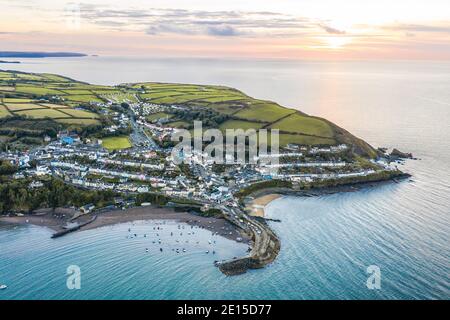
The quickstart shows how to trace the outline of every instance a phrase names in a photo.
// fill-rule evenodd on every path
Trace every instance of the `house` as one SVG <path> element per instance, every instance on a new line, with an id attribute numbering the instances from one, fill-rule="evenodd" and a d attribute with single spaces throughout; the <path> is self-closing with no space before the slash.
<path id="1" fill-rule="evenodd" d="M 88 204 L 83 206 L 80 208 L 80 212 L 81 211 L 85 214 L 92 212 L 92 211 L 95 207 L 96 206 L 92 204 Z"/>
<path id="2" fill-rule="evenodd" d="M 149 190 L 149 188 L 145 186 L 141 186 L 137 188 L 137 192 L 142 193 L 147 193 Z"/>
<path id="3" fill-rule="evenodd" d="M 24 174 L 20 172 L 16 172 L 15 174 L 14 172 L 13 178 L 16 179 L 21 179 L 25 178 Z"/>
<path id="4" fill-rule="evenodd" d="M 73 138 L 68 136 L 65 136 L 61 138 L 61 143 L 64 144 L 72 145 L 74 143 L 74 139 Z"/>
<path id="5" fill-rule="evenodd" d="M 29 184 L 29 188 L 31 189 L 43 187 L 43 183 L 39 181 L 33 181 Z"/>
<path id="6" fill-rule="evenodd" d="M 224 186 L 219 186 L 218 189 L 219 192 L 225 193 L 229 191 L 229 188 Z"/>
<path id="7" fill-rule="evenodd" d="M 222 198 L 222 193 L 218 192 L 214 192 L 216 193 L 212 193 L 210 196 L 210 199 L 217 201 L 218 200 L 221 198 Z"/>

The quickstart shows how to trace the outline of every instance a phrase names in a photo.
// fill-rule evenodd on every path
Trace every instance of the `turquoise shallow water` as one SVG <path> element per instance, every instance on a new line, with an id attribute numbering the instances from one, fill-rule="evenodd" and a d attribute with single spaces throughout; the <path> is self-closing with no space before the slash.
<path id="1" fill-rule="evenodd" d="M 303 111 L 328 118 L 376 146 L 397 147 L 401 150 L 411 152 L 422 160 L 406 162 L 402 169 L 413 174 L 413 180 L 385 185 L 356 192 L 312 198 L 285 197 L 272 202 L 267 209 L 268 216 L 281 219 L 282 223 L 271 223 L 283 243 L 278 259 L 266 268 L 235 277 L 225 277 L 212 265 L 215 259 L 232 257 L 244 253 L 247 247 L 217 237 L 216 255 L 206 254 L 211 236 L 208 231 L 201 230 L 194 236 L 198 239 L 186 245 L 187 253 L 181 254 L 172 253 L 170 245 L 161 254 L 151 242 L 151 238 L 143 238 L 143 233 L 153 233 L 153 223 L 139 223 L 131 228 L 139 235 L 137 239 L 127 239 L 129 224 L 125 224 L 77 233 L 55 240 L 49 238 L 51 233 L 48 229 L 30 226 L 16 228 L 0 226 L 0 283 L 8 284 L 9 288 L 0 292 L 0 299 L 327 299 L 450 299 L 450 128 L 450 64 L 418 62 L 331 62 L 327 63 L 178 60 L 131 60 L 114 58 L 82 60 L 36 60 L 16 66 L 27 71 L 56 72 L 83 80 L 104 83 L 115 81 L 151 80 L 224 84 L 237 87 L 256 97 L 269 98 L 289 106 L 298 106 Z M 82 288 L 76 292 L 66 289 L 66 267 L 72 264 L 80 265 L 82 273 Z M 369 290 L 366 286 L 366 267 L 377 264 L 381 271 L 381 290 Z M 165 229 L 178 231 L 177 224 L 166 223 Z M 108 70 L 121 70 L 120 76 L 108 74 Z"/>
<path id="2" fill-rule="evenodd" d="M 183 296 L 201 298 L 205 291 L 220 293 L 223 276 L 213 264 L 214 260 L 219 260 L 245 254 L 247 246 L 216 236 L 203 229 L 193 229 L 189 226 L 172 221 L 163 222 L 151 221 L 139 221 L 104 227 L 72 234 L 55 240 L 50 238 L 52 233 L 49 229 L 32 226 L 15 227 L 3 225 L 0 229 L 0 244 L 2 242 L 1 281 L 10 285 L 8 289 L 0 292 L 0 298 L 25 299 L 149 299 L 177 298 Z M 66 284 L 67 276 L 66 272 L 69 265 L 78 265 L 81 271 L 81 290 L 68 290 Z M 159 226 L 163 230 L 153 230 Z M 179 254 L 171 249 L 179 249 Z M 179 230 L 178 225 L 184 228 Z M 187 235 L 192 232 L 196 234 Z"/>

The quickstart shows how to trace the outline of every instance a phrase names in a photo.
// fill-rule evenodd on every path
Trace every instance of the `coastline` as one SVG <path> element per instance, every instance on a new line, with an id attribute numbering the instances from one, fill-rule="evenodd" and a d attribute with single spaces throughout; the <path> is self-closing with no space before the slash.
<path id="1" fill-rule="evenodd" d="M 357 182 L 349 184 L 345 184 L 336 186 L 318 187 L 305 190 L 296 190 L 288 188 L 283 188 L 279 187 L 275 188 L 267 188 L 258 190 L 253 192 L 245 198 L 244 202 L 246 210 L 250 216 L 266 219 L 265 214 L 265 209 L 271 202 L 284 196 L 313 197 L 346 192 L 356 192 L 364 189 L 371 188 L 386 184 L 399 183 L 399 180 L 404 180 L 411 177 L 411 174 L 404 173 L 400 176 L 385 180 L 362 182 Z"/>
<path id="2" fill-rule="evenodd" d="M 251 240 L 247 235 L 241 233 L 237 227 L 225 219 L 213 217 L 205 217 L 199 216 L 186 212 L 177 212 L 170 208 L 152 207 L 136 207 L 124 210 L 117 209 L 99 213 L 88 214 L 77 217 L 78 211 L 74 209 L 66 208 L 57 208 L 54 213 L 49 209 L 43 209 L 37 214 L 28 214 L 21 216 L 0 216 L 0 223 L 23 225 L 29 224 L 48 228 L 57 233 L 66 230 L 64 227 L 72 223 L 83 224 L 93 220 L 93 221 L 81 227 L 79 231 L 91 230 L 106 226 L 136 221 L 161 220 L 171 220 L 205 229 L 230 240 L 236 241 L 240 238 L 240 242 L 249 244 Z M 97 219 L 91 219 L 95 216 Z"/>

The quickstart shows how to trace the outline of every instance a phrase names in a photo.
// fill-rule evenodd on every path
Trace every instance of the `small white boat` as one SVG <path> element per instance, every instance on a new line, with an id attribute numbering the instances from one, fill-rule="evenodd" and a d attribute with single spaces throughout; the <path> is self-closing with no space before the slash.
<path id="1" fill-rule="evenodd" d="M 7 285 L 1 284 L 0 286 L 0 290 L 3 290 L 7 288 Z"/>

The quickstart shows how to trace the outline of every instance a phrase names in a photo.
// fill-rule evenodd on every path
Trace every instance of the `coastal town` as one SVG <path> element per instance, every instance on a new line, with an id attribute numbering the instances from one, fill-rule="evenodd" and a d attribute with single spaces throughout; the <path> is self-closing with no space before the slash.
<path id="1" fill-rule="evenodd" d="M 127 195 L 126 200 L 122 197 L 116 197 L 112 203 L 101 209 L 88 202 L 79 208 L 80 214 L 75 216 L 91 215 L 90 219 L 65 228 L 53 236 L 60 236 L 79 229 L 95 220 L 101 211 L 131 208 L 138 206 L 152 206 L 150 202 L 137 203 L 133 195 L 150 193 L 164 196 L 171 200 L 164 205 L 169 206 L 183 206 L 185 202 L 200 205 L 201 212 L 216 210 L 227 220 L 253 241 L 248 256 L 217 263 L 222 272 L 230 275 L 242 273 L 247 269 L 260 267 L 274 260 L 280 247 L 279 240 L 266 224 L 253 217 L 252 207 L 249 211 L 239 194 L 245 188 L 262 183 L 276 182 L 281 185 L 299 189 L 301 185 L 321 181 L 370 176 L 379 170 L 386 171 L 397 170 L 384 159 L 373 160 L 364 168 L 358 164 L 345 161 L 341 155 L 345 154 L 349 147 L 345 144 L 325 147 L 312 147 L 289 144 L 280 153 L 260 155 L 254 165 L 224 165 L 218 170 L 217 165 L 203 153 L 194 153 L 187 155 L 189 165 L 182 170 L 174 161 L 171 147 L 163 148 L 153 139 L 161 140 L 178 130 L 165 124 L 164 118 L 150 123 L 146 121 L 146 115 L 159 111 L 163 107 L 138 103 L 130 105 L 130 114 L 113 113 L 117 124 L 107 129 L 112 132 L 120 127 L 132 126 L 133 131 L 130 135 L 131 147 L 112 151 L 103 147 L 101 139 L 82 139 L 76 134 L 66 131 L 58 132 L 56 139 L 46 139 L 47 144 L 23 152 L 4 152 L 0 154 L 1 161 L 7 161 L 19 169 L 12 175 L 13 179 L 29 179 L 28 188 L 33 189 L 43 187 L 43 180 L 53 177 L 78 188 L 89 190 L 109 190 L 119 194 Z M 276 164 L 264 161 L 271 157 L 278 159 Z M 242 241 L 242 236 L 237 234 L 235 241 Z"/>
<path id="2" fill-rule="evenodd" d="M 193 126 L 188 121 L 203 121 L 207 128 L 214 128 L 215 124 L 229 123 L 233 125 L 246 123 L 201 106 L 179 103 L 157 103 L 139 98 L 149 90 L 144 86 L 121 85 L 119 93 L 103 94 L 99 100 L 83 104 L 76 103 L 75 111 L 83 115 L 96 113 L 103 117 L 102 125 L 94 127 L 96 134 L 86 134 L 68 127 L 57 132 L 53 135 L 44 135 L 41 143 L 10 148 L 6 143 L 0 154 L 0 160 L 11 180 L 20 182 L 22 192 L 30 194 L 32 205 L 21 203 L 18 210 L 8 201 L 2 206 L 3 216 L 32 217 L 35 210 L 40 208 L 42 201 L 37 195 L 41 189 L 47 189 L 46 202 L 54 208 L 68 206 L 77 213 L 71 215 L 53 236 L 58 237 L 84 228 L 106 212 L 123 212 L 135 208 L 170 208 L 174 210 L 189 212 L 196 216 L 214 217 L 224 219 L 240 232 L 233 235 L 233 240 L 251 239 L 248 255 L 228 261 L 217 261 L 217 265 L 222 272 L 229 275 L 242 273 L 251 268 L 259 268 L 275 260 L 280 247 L 280 242 L 267 223 L 267 218 L 260 215 L 258 205 L 252 205 L 252 200 L 257 192 L 274 192 L 282 194 L 305 193 L 313 194 L 316 189 L 387 180 L 401 175 L 391 157 L 382 151 L 375 152 L 368 145 L 364 147 L 377 156 L 371 157 L 357 155 L 354 145 L 346 143 L 322 144 L 286 143 L 268 153 L 259 150 L 251 156 L 248 143 L 244 147 L 244 157 L 249 161 L 237 162 L 238 151 L 226 154 L 223 162 L 219 162 L 207 152 L 203 143 L 200 149 L 174 152 L 176 145 L 171 138 L 182 130 L 192 130 Z M 64 103 L 69 104 L 61 95 L 40 96 L 37 108 L 51 106 L 67 113 L 67 107 L 61 107 Z M 63 186 L 72 188 L 65 193 L 66 200 L 57 194 Z M 300 136 L 318 142 L 326 139 L 311 135 Z M 84 197 L 73 195 L 82 191 Z M 282 133 L 281 137 L 296 137 Z M 199 86 L 200 93 L 207 90 Z"/>
<path id="3" fill-rule="evenodd" d="M 127 127 L 133 120 L 133 132 L 130 136 L 132 146 L 126 149 L 110 151 L 102 146 L 102 140 L 80 139 L 79 135 L 66 131 L 59 132 L 56 139 L 46 138 L 47 144 L 26 151 L 8 152 L 0 152 L 0 159 L 7 161 L 19 169 L 13 176 L 14 179 L 31 178 L 30 188 L 38 188 L 41 184 L 39 180 L 47 176 L 54 176 L 69 184 L 83 188 L 99 190 L 110 190 L 126 193 L 144 193 L 153 192 L 172 197 L 184 198 L 217 205 L 224 205 L 237 208 L 239 202 L 235 195 L 239 190 L 256 183 L 278 180 L 298 184 L 324 180 L 369 176 L 381 170 L 396 171 L 396 166 L 391 166 L 386 159 L 381 158 L 368 162 L 365 167 L 358 163 L 345 161 L 341 155 L 346 153 L 349 147 L 345 144 L 323 147 L 312 147 L 289 144 L 279 153 L 262 155 L 256 159 L 256 164 L 239 165 L 235 164 L 217 166 L 207 155 L 193 152 L 189 157 L 187 172 L 180 170 L 173 160 L 171 147 L 165 148 L 158 146 L 153 139 L 161 140 L 179 130 L 166 125 L 163 118 L 151 123 L 147 122 L 144 115 L 148 115 L 149 108 L 155 112 L 164 106 L 159 106 L 136 103 L 130 104 L 133 116 L 115 113 L 114 117 L 119 123 L 107 129 L 113 131 L 120 126 Z M 261 160 L 272 157 L 278 159 L 277 164 L 271 164 Z M 271 174 L 270 168 L 278 168 L 276 172 Z M 137 121 L 130 119 L 136 117 Z"/>

